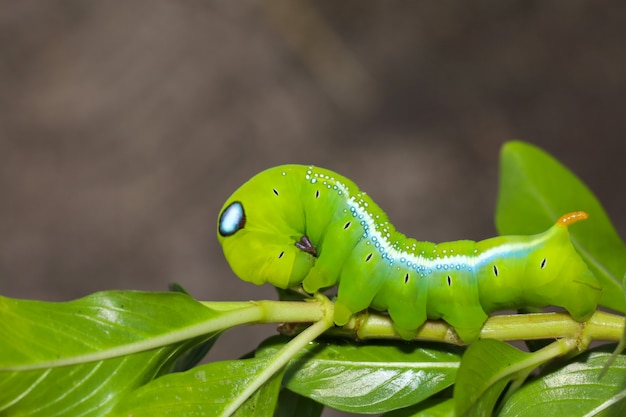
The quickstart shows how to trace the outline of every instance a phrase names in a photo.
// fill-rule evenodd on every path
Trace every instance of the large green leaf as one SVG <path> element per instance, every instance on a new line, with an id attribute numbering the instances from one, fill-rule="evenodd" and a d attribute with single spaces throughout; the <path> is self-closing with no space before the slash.
<path id="1" fill-rule="evenodd" d="M 109 417 L 153 417 L 204 416 L 202 417 L 218 416 L 243 392 L 248 385 L 263 369 L 269 365 L 271 358 L 251 358 L 251 359 L 216 362 L 198 366 L 186 372 L 165 375 L 143 386 L 126 397 L 115 409 Z M 258 414 L 251 415 L 267 416 L 269 406 L 273 408 L 272 401 L 263 395 L 259 398 L 253 396 L 250 405 L 243 404 L 247 411 L 258 406 Z M 277 390 L 275 378 L 269 382 L 271 391 Z"/>
<path id="2" fill-rule="evenodd" d="M 471 345 L 464 356 L 454 388 L 454 397 L 457 415 L 490 415 L 497 400 L 505 387 L 520 370 L 518 365 L 528 359 L 532 354 L 523 352 L 506 343 L 490 339 L 482 339 Z"/>
<path id="3" fill-rule="evenodd" d="M 326 344 L 317 342 L 310 344 L 300 356 L 291 362 L 285 374 L 284 383 L 288 389 L 328 406 L 343 411 L 368 414 L 385 412 L 417 403 L 450 386 L 454 383 L 461 356 L 454 348 L 419 347 L 412 345 L 401 345 L 390 343 L 366 344 Z"/>
<path id="4" fill-rule="evenodd" d="M 626 359 L 625 355 L 619 355 L 612 366 L 600 380 L 599 374 L 604 365 L 611 355 L 605 346 L 593 351 L 587 352 L 573 360 L 565 366 L 553 372 L 537 378 L 516 391 L 506 403 L 499 417 L 572 416 L 626 416 Z"/>
<path id="5" fill-rule="evenodd" d="M 617 311 L 626 312 L 626 305 L 621 292 L 621 280 L 626 270 L 626 246 L 618 235 L 601 205 L 591 191 L 573 174 L 555 159 L 537 147 L 521 142 L 509 142 L 502 148 L 501 161 L 500 186 L 496 217 L 496 225 L 500 234 L 532 234 L 540 232 L 552 226 L 561 215 L 569 212 L 583 210 L 589 214 L 588 220 L 572 226 L 570 230 L 573 244 L 599 280 L 603 288 L 601 304 Z"/>
<path id="6" fill-rule="evenodd" d="M 246 389 L 275 359 L 275 355 L 289 340 L 282 337 L 272 337 L 265 343 L 266 347 L 259 350 L 255 358 L 217 362 L 198 366 L 188 371 L 163 376 L 141 387 L 126 397 L 116 408 L 111 417 L 172 416 L 221 416 L 240 399 Z M 275 415 L 284 369 L 271 378 L 235 412 L 234 416 L 246 416 L 271 417 Z M 292 394 L 282 394 L 282 399 L 290 402 L 279 406 L 279 414 L 288 415 L 289 411 L 312 407 L 311 416 L 321 413 L 321 406 L 309 399 Z"/>
<path id="7" fill-rule="evenodd" d="M 125 394 L 162 373 L 167 372 L 180 354 L 211 336 L 210 326 L 220 315 L 184 294 L 111 291 L 98 293 L 75 301 L 57 303 L 0 298 L 0 415 L 21 416 L 103 416 Z"/>
<path id="8" fill-rule="evenodd" d="M 497 340 L 489 339 L 482 339 L 471 345 L 464 356 L 461 365 L 454 388 L 454 397 L 457 416 L 475 416 L 479 417 L 491 414 L 494 407 L 502 392 L 509 382 L 513 382 L 509 391 L 513 390 L 522 383 L 529 373 L 539 366 L 559 356 L 566 354 L 577 346 L 577 341 L 569 339 L 560 339 L 545 347 L 533 353 L 523 352 L 508 344 Z"/>
<path id="9" fill-rule="evenodd" d="M 233 417 L 248 417 L 252 416 L 259 417 L 274 417 L 281 388 L 283 375 L 283 370 L 275 374 L 265 383 L 249 398 L 237 410 L 233 415 Z"/>

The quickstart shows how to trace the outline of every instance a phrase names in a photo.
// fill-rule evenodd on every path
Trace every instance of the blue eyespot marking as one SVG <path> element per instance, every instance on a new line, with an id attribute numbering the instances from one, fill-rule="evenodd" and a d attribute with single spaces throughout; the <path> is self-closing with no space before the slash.
<path id="1" fill-rule="evenodd" d="M 242 204 L 236 200 L 228 206 L 222 213 L 219 219 L 218 226 L 219 234 L 224 237 L 231 236 L 239 230 L 245 227 L 246 220 L 245 213 Z"/>

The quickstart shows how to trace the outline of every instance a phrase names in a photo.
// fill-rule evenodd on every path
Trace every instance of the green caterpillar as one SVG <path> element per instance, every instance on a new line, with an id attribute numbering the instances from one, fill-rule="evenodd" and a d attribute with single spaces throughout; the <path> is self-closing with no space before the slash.
<path id="1" fill-rule="evenodd" d="M 453 326 L 463 341 L 469 343 L 477 339 L 489 313 L 505 309 L 553 305 L 565 308 L 576 321 L 585 321 L 595 311 L 601 292 L 599 283 L 575 250 L 569 238 L 568 226 L 588 216 L 583 211 L 563 215 L 553 227 L 542 233 L 529 236 L 500 236 L 476 242 L 465 240 L 437 244 L 408 238 L 396 230 L 382 210 L 350 180 L 329 170 L 311 166 L 285 165 L 263 171 L 241 186 L 224 204 L 218 219 L 218 238 L 231 268 L 241 279 L 260 285 L 266 282 L 283 289 L 301 284 L 309 294 L 338 284 L 334 318 L 336 325 L 344 325 L 353 314 L 369 307 L 388 312 L 398 333 L 409 339 L 427 319 L 442 319 Z"/>

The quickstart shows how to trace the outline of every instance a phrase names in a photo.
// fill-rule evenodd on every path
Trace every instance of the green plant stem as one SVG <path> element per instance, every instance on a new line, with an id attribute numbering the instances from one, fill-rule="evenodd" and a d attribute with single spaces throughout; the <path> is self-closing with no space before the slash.
<path id="1" fill-rule="evenodd" d="M 586 324 L 585 331 L 590 340 L 601 340 L 620 341 L 623 334 L 625 323 L 625 317 L 608 313 L 601 311 L 597 311 Z"/>
<path id="2" fill-rule="evenodd" d="M 238 320 L 233 321 L 234 325 L 247 324 L 254 322 L 263 323 L 270 323 L 291 322 L 295 323 L 310 322 L 315 322 L 321 320 L 324 316 L 323 302 L 316 300 L 298 302 L 286 301 L 258 300 L 260 301 L 236 302 L 202 302 L 203 305 L 216 311 L 223 312 L 230 312 L 237 313 L 230 317 L 235 317 L 241 312 L 251 310 L 257 313 L 253 320 L 242 323 Z"/>
<path id="3" fill-rule="evenodd" d="M 593 340 L 620 341 L 625 323 L 625 317 L 597 310 L 587 322 L 581 323 L 574 320 L 566 313 L 536 313 L 492 316 L 488 319 L 481 332 L 481 337 L 502 340 L 532 340 L 558 338 Z M 323 316 L 322 304 L 318 301 L 291 302 L 263 300 L 246 302 L 203 302 L 204 305 L 218 311 L 230 312 L 220 322 L 223 329 L 246 323 L 306 323 L 320 321 Z M 386 315 L 367 311 L 355 315 L 346 326 L 329 329 L 327 333 L 334 336 L 364 339 L 401 339 L 394 329 L 392 320 Z M 416 333 L 415 339 L 462 345 L 462 341 L 451 326 L 442 321 L 428 320 Z M 291 334 L 297 333 L 299 328 L 295 327 Z"/>
<path id="4" fill-rule="evenodd" d="M 580 339 L 583 345 L 593 340 L 619 341 L 623 331 L 625 321 L 624 317 L 604 312 L 598 310 L 586 323 L 580 323 L 574 320 L 566 313 L 546 313 L 524 314 L 494 316 L 488 319 L 481 332 L 481 338 L 488 338 L 502 340 L 531 340 L 561 338 Z M 329 329 L 328 334 L 340 337 L 349 337 L 361 339 L 401 339 L 394 329 L 392 321 L 386 315 L 371 313 L 362 313 L 357 315 L 344 327 Z M 417 332 L 415 340 L 434 341 L 459 345 L 463 344 L 452 327 L 443 321 L 427 321 Z"/>
<path id="5" fill-rule="evenodd" d="M 584 346 L 591 340 L 599 340 L 620 341 L 624 325 L 624 317 L 611 314 L 598 310 L 587 322 L 580 323 L 574 320 L 566 313 L 547 313 L 512 315 L 494 316 L 487 321 L 481 333 L 481 337 L 503 340 L 529 340 L 559 338 L 579 339 Z"/>
<path id="6" fill-rule="evenodd" d="M 533 313 L 531 314 L 505 315 L 491 317 L 481 331 L 481 337 L 502 340 L 532 340 L 545 339 L 559 337 L 576 338 L 580 335 L 583 324 L 572 319 L 568 314 L 562 313 Z"/>
<path id="7" fill-rule="evenodd" d="M 520 362 L 510 369 L 513 371 L 522 371 L 526 369 L 533 369 L 540 365 L 549 361 L 550 360 L 560 356 L 563 356 L 575 349 L 577 345 L 576 339 L 562 338 L 529 355 L 528 359 Z"/>

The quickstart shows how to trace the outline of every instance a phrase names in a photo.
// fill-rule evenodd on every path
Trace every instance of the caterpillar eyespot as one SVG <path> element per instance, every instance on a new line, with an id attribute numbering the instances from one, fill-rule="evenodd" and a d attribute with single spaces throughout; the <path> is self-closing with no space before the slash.
<path id="1" fill-rule="evenodd" d="M 545 232 L 530 236 L 501 236 L 479 241 L 463 240 L 436 244 L 408 238 L 396 230 L 382 210 L 350 180 L 332 171 L 312 166 L 284 165 L 261 172 L 244 184 L 225 202 L 218 219 L 218 237 L 227 260 L 237 276 L 246 281 L 260 285 L 266 282 L 283 289 L 300 285 L 309 293 L 338 285 L 334 322 L 343 326 L 352 315 L 369 307 L 388 312 L 398 332 L 404 337 L 411 337 L 427 319 L 442 319 L 451 324 L 467 344 L 477 339 L 488 314 L 498 310 L 553 305 L 566 309 L 575 320 L 584 321 L 596 310 L 602 288 L 570 242 L 568 227 L 588 216 L 583 211 L 565 214 Z"/>
<path id="2" fill-rule="evenodd" d="M 221 236 L 228 236 L 232 235 L 245 226 L 246 219 L 242 204 L 238 201 L 234 201 L 222 210 L 219 221 L 219 226 L 218 231 Z"/>

